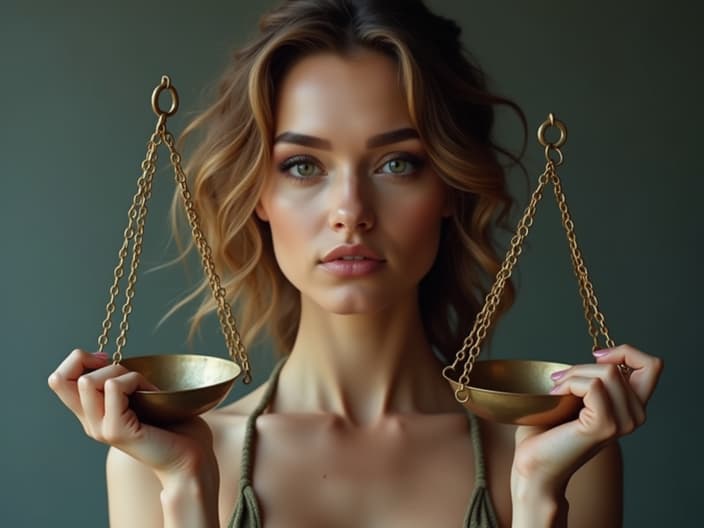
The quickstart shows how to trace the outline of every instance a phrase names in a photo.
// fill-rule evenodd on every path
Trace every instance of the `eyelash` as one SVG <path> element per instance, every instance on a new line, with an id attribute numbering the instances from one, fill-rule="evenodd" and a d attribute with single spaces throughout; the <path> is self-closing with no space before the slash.
<path id="1" fill-rule="evenodd" d="M 319 169 L 319 162 L 314 158 L 308 156 L 298 155 L 289 158 L 279 165 L 279 169 L 284 175 L 284 176 L 294 180 L 303 182 L 314 177 L 315 176 L 295 176 L 289 172 L 291 168 L 304 164 L 311 164 L 315 166 Z"/>
<path id="2" fill-rule="evenodd" d="M 304 155 L 298 155 L 287 159 L 279 165 L 280 172 L 286 177 L 296 182 L 305 183 L 320 174 L 312 176 L 296 176 L 290 173 L 290 169 L 302 164 L 311 164 L 320 170 L 320 163 L 315 158 Z M 412 177 L 424 164 L 424 160 L 417 156 L 406 153 L 401 153 L 387 159 L 381 166 L 382 167 L 393 161 L 403 161 L 408 163 L 412 166 L 409 172 L 403 173 L 394 173 L 388 172 L 384 173 L 402 179 Z"/>

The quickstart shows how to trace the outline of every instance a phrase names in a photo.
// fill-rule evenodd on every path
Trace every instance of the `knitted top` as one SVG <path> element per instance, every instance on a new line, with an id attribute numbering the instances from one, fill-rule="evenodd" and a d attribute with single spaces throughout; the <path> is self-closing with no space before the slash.
<path id="1" fill-rule="evenodd" d="M 228 524 L 228 528 L 262 528 L 263 524 L 258 502 L 252 485 L 253 465 L 253 456 L 256 431 L 255 421 L 262 414 L 272 401 L 276 388 L 279 374 L 286 358 L 282 358 L 272 372 L 269 383 L 261 400 L 247 420 L 241 458 L 241 467 L 240 490 L 233 514 Z M 484 462 L 478 421 L 473 414 L 468 413 L 476 467 L 475 486 L 466 511 L 462 528 L 496 528 L 498 525 L 487 487 Z"/>

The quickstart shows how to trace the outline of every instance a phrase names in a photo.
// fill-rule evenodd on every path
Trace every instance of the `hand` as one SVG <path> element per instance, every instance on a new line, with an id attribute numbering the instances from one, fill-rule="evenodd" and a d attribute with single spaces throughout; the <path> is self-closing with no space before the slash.
<path id="1" fill-rule="evenodd" d="M 573 394 L 582 398 L 584 406 L 577 419 L 549 429 L 525 426 L 518 427 L 516 433 L 516 447 L 511 478 L 513 492 L 524 488 L 528 485 L 561 500 L 567 483 L 574 472 L 605 445 L 614 440 L 631 432 L 644 423 L 646 416 L 646 405 L 654 390 L 663 367 L 662 360 L 644 353 L 628 345 L 623 345 L 594 352 L 597 364 L 577 365 L 552 375 L 556 385 L 551 392 L 555 394 Z M 617 367 L 621 363 L 633 369 L 629 377 L 624 376 Z"/>
<path id="2" fill-rule="evenodd" d="M 106 353 L 91 354 L 76 348 L 49 377 L 48 384 L 78 419 L 88 436 L 103 443 L 116 447 L 153 469 L 163 484 L 167 478 L 185 475 L 192 475 L 196 472 L 218 475 L 212 448 L 212 434 L 207 424 L 201 418 L 166 429 L 141 423 L 135 413 L 129 407 L 129 395 L 138 390 L 159 390 L 139 373 L 129 371 L 120 365 L 111 365 Z"/>

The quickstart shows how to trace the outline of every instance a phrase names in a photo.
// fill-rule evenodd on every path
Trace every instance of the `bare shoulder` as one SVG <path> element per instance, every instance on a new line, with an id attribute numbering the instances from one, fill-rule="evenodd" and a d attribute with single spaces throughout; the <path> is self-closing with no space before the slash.
<path id="1" fill-rule="evenodd" d="M 255 388 L 245 395 L 237 400 L 223 407 L 221 407 L 202 416 L 207 420 L 229 419 L 246 418 L 253 412 L 261 400 L 263 394 L 269 382 L 268 381 Z"/>
<path id="2" fill-rule="evenodd" d="M 598 526 L 606 528 L 622 526 L 623 508 L 623 481 L 622 458 L 620 444 L 615 440 L 600 450 L 579 469 L 575 472 L 568 485 L 566 494 L 569 505 L 569 527 L 587 527 Z"/>
<path id="3" fill-rule="evenodd" d="M 254 411 L 260 401 L 268 383 L 264 383 L 243 397 L 228 405 L 205 414 L 201 417 L 209 424 L 213 437 L 213 448 L 218 464 L 220 476 L 219 502 L 220 508 L 220 518 L 224 523 L 230 517 L 239 493 L 239 485 L 241 474 L 241 458 L 247 420 Z"/>
<path id="4" fill-rule="evenodd" d="M 212 432 L 216 451 L 219 443 L 235 441 L 240 443 L 243 438 L 247 419 L 254 411 L 260 401 L 265 390 L 268 382 L 266 382 L 241 398 L 232 403 L 202 415 L 202 417 L 208 424 Z"/>
<path id="5" fill-rule="evenodd" d="M 213 437 L 213 445 L 217 459 L 221 467 L 239 466 L 238 459 L 244 437 L 247 418 L 252 414 L 260 400 L 266 386 L 266 382 L 243 397 L 228 405 L 214 410 L 201 416 L 209 424 Z"/>
<path id="6" fill-rule="evenodd" d="M 111 447 L 108 452 L 106 463 L 106 472 L 108 503 L 109 523 L 111 527 L 146 526 L 163 526 L 163 519 L 160 499 L 161 485 L 152 469 L 117 448 Z"/>

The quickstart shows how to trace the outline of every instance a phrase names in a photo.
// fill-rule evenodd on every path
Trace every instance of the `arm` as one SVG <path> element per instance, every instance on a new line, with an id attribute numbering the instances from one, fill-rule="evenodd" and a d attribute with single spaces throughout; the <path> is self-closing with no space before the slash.
<path id="1" fill-rule="evenodd" d="M 566 497 L 569 505 L 568 524 L 570 528 L 615 528 L 623 526 L 623 472 L 621 450 L 618 442 L 612 442 L 603 449 L 576 472 L 569 482 L 566 491 Z"/>
<path id="2" fill-rule="evenodd" d="M 563 494 L 541 493 L 537 488 L 527 485 L 519 490 L 514 490 L 514 526 L 569 526 L 569 528 L 617 528 L 622 526 L 622 461 L 620 447 L 616 441 L 605 447 L 573 474 Z"/>
<path id="3" fill-rule="evenodd" d="M 217 515 L 218 478 L 210 476 L 203 471 L 195 470 L 177 477 L 159 478 L 153 470 L 130 456 L 115 448 L 111 448 L 108 453 L 106 464 L 109 516 L 110 526 L 114 528 L 165 527 L 173 528 L 184 527 L 219 527 Z"/>
<path id="4" fill-rule="evenodd" d="M 138 373 L 127 371 L 122 365 L 111 365 L 106 353 L 89 354 L 76 348 L 49 377 L 48 384 L 77 418 L 88 436 L 111 447 L 107 463 L 110 515 L 113 526 L 144 526 L 177 528 L 183 526 L 190 528 L 214 528 L 219 525 L 217 508 L 219 481 L 218 466 L 213 449 L 213 435 L 209 426 L 201 417 L 165 428 L 142 423 L 129 405 L 129 396 L 137 390 L 159 390 Z"/>
<path id="5" fill-rule="evenodd" d="M 551 393 L 558 394 L 572 393 L 582 398 L 584 406 L 575 420 L 547 429 L 538 427 L 520 426 L 515 431 L 516 446 L 511 473 L 511 494 L 513 506 L 513 528 L 531 527 L 560 528 L 578 526 L 621 526 L 622 478 L 620 451 L 615 442 L 617 438 L 632 432 L 645 421 L 645 408 L 651 396 L 663 367 L 662 361 L 624 344 L 611 349 L 596 351 L 597 364 L 575 366 L 552 375 L 556 385 Z M 632 374 L 622 374 L 619 368 L 620 363 L 632 368 Z"/>
<path id="6" fill-rule="evenodd" d="M 106 468 L 109 520 L 109 526 L 113 528 L 130 527 L 136 528 L 143 527 L 160 527 L 164 525 L 162 510 L 160 503 L 161 484 L 153 471 L 149 468 L 123 452 L 115 448 L 110 448 L 107 455 Z"/>

